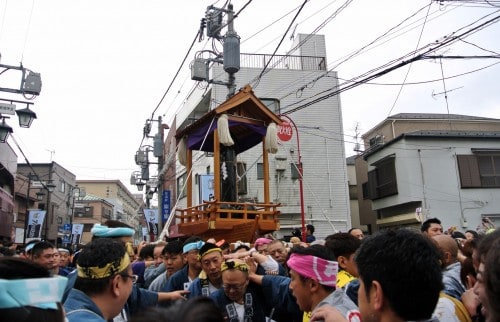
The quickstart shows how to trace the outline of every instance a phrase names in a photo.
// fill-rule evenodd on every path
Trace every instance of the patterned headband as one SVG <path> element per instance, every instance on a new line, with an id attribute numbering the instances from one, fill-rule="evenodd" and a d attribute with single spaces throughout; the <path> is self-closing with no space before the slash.
<path id="1" fill-rule="evenodd" d="M 77 271 L 78 277 L 92 279 L 101 279 L 112 276 L 127 269 L 130 264 L 130 257 L 126 252 L 123 257 L 105 265 L 104 267 L 83 267 L 77 264 Z"/>
<path id="2" fill-rule="evenodd" d="M 230 261 L 225 261 L 227 262 L 223 262 L 221 266 L 221 272 L 222 272 L 229 269 L 233 269 L 238 270 L 244 272 L 248 272 L 249 270 L 249 268 L 247 264 L 242 262 Z"/>
<path id="3" fill-rule="evenodd" d="M 201 254 L 198 254 L 197 258 L 199 259 L 197 260 L 201 260 L 201 258 L 209 254 L 210 253 L 214 252 L 218 252 L 222 253 L 222 250 L 220 248 L 216 247 L 217 248 L 212 248 L 208 250 Z"/>
<path id="4" fill-rule="evenodd" d="M 287 262 L 288 267 L 292 269 L 301 275 L 305 277 L 314 279 L 318 281 L 321 285 L 336 287 L 336 277 L 338 270 L 338 263 L 335 261 L 331 261 L 323 259 L 322 258 L 310 255 L 298 255 L 300 254 L 292 254 Z"/>

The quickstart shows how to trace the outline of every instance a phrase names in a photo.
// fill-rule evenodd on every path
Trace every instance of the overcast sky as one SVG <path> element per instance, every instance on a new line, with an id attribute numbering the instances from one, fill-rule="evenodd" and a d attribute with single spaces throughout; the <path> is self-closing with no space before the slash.
<path id="1" fill-rule="evenodd" d="M 16 116 L 6 121 L 15 129 L 13 135 L 31 163 L 55 161 L 75 174 L 78 179 L 119 179 L 128 186 L 131 171 L 138 170 L 133 157 L 142 139 L 142 128 L 159 103 L 192 43 L 208 5 L 222 6 L 225 1 L 103 0 L 5 0 L 0 2 L 0 51 L 2 64 L 25 67 L 41 74 L 43 83 L 41 95 L 33 101 L 38 118 L 29 129 L 19 129 Z M 427 0 L 339 0 L 309 0 L 304 7 L 277 52 L 284 55 L 291 47 L 293 34 L 318 32 L 326 37 L 328 67 L 337 71 L 341 82 L 361 75 L 435 41 L 439 42 L 457 30 L 461 33 L 476 25 L 476 21 L 489 14 L 491 19 L 499 15 L 500 1 L 445 1 L 441 4 Z M 346 156 L 352 155 L 356 124 L 361 135 L 389 115 L 406 112 L 424 112 L 463 114 L 500 118 L 500 86 L 497 78 L 500 71 L 499 59 L 464 59 L 420 60 L 341 94 Z M 241 38 L 241 53 L 273 53 L 304 0 L 252 0 L 234 22 L 235 30 Z M 500 27 L 496 22 L 434 53 L 438 55 L 471 56 L 497 55 L 500 51 Z M 171 122 L 189 91 L 195 84 L 190 78 L 189 64 L 198 50 L 211 48 L 205 41 L 196 43 L 178 77 L 154 116 L 163 115 L 167 124 Z M 0 87 L 18 87 L 19 72 L 10 70 L 0 74 Z M 349 55 L 362 48 L 401 23 L 403 23 L 380 40 L 339 65 Z M 233 0 L 234 10 L 239 11 L 248 1 Z M 0 97 L 22 100 L 22 96 L 0 92 Z M 10 143 L 23 163 L 23 158 L 11 138 Z"/>

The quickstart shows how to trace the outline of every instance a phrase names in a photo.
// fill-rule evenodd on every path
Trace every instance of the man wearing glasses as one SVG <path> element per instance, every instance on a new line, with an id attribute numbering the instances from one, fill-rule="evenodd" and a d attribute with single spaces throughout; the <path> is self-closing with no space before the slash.
<path id="1" fill-rule="evenodd" d="M 75 321 L 95 321 L 103 322 L 112 319 L 119 314 L 131 294 L 133 285 L 137 280 L 137 275 L 132 275 L 132 271 L 130 258 L 123 243 L 106 238 L 94 240 L 83 249 L 77 261 L 77 278 L 74 287 L 70 292 L 64 306 L 66 313 L 69 322 Z"/>
<path id="2" fill-rule="evenodd" d="M 264 298 L 260 287 L 253 284 L 249 284 L 249 269 L 248 265 L 241 261 L 237 260 L 231 260 L 223 263 L 221 267 L 223 284 L 221 289 L 210 295 L 214 300 L 228 322 L 237 322 L 242 321 L 246 322 L 255 321 L 255 322 L 266 321 L 266 309 L 265 304 L 260 300 Z"/>
<path id="3" fill-rule="evenodd" d="M 135 284 L 125 305 L 120 306 L 120 314 L 114 318 L 114 321 L 127 321 L 130 316 L 141 310 L 151 306 L 156 306 L 161 301 L 173 301 L 179 299 L 184 299 L 185 291 L 168 292 L 152 292 L 138 287 Z M 93 238 L 92 242 L 102 239 L 110 240 L 120 243 L 124 247 L 130 261 L 134 255 L 134 251 L 132 245 L 134 230 L 127 225 L 120 222 L 112 221 L 108 221 L 105 223 L 112 227 L 104 226 L 99 224 L 95 224 L 91 231 Z M 74 284 L 77 277 L 75 271 L 68 275 L 68 285 L 66 294 L 69 293 Z M 69 300 L 64 296 L 63 302 Z M 129 275 L 133 275 L 132 270 Z"/>

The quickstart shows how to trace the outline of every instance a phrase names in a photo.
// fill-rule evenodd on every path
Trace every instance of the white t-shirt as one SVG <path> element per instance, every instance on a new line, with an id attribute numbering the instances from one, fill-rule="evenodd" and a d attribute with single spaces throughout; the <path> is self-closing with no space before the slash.
<path id="1" fill-rule="evenodd" d="M 235 302 L 233 302 L 234 305 L 237 313 L 239 322 L 244 322 L 244 320 L 245 308 L 243 304 L 239 304 Z"/>

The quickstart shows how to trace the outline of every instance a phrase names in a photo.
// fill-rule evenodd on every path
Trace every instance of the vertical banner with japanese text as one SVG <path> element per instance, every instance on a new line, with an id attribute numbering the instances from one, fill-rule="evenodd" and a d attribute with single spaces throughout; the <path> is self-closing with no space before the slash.
<path id="1" fill-rule="evenodd" d="M 146 221 L 148 225 L 148 230 L 150 234 L 157 236 L 158 234 L 158 209 L 144 209 L 144 213 Z"/>
<path id="2" fill-rule="evenodd" d="M 72 231 L 72 237 L 71 244 L 77 245 L 80 244 L 84 225 L 82 224 L 73 224 Z"/>
<path id="3" fill-rule="evenodd" d="M 165 190 L 163 191 L 162 200 L 162 221 L 163 225 L 165 224 L 170 214 L 171 208 L 171 191 L 169 190 Z"/>
<path id="4" fill-rule="evenodd" d="M 145 226 L 141 227 L 142 229 L 142 240 L 144 241 L 148 241 L 148 227 L 143 227 Z"/>
<path id="5" fill-rule="evenodd" d="M 41 239 L 41 236 L 43 224 L 45 218 L 46 212 L 45 210 L 29 210 L 29 214 L 28 221 L 26 237 L 26 242 L 28 242 L 33 239 Z"/>

